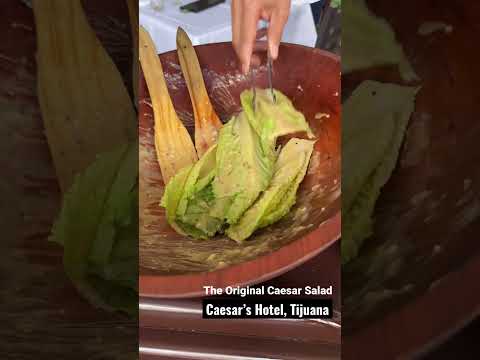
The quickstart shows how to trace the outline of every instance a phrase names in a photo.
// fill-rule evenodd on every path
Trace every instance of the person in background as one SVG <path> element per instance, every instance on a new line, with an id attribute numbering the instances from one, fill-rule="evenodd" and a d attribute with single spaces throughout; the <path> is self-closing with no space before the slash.
<path id="1" fill-rule="evenodd" d="M 316 47 L 328 51 L 335 53 L 339 55 L 341 51 L 341 0 L 323 0 L 323 1 L 312 4 L 312 11 L 315 17 L 318 10 L 318 18 L 314 21 L 317 25 L 317 32 L 318 36 L 317 38 Z M 317 9 L 313 9 L 316 4 Z"/>
<path id="2" fill-rule="evenodd" d="M 278 50 L 284 28 L 287 22 L 290 12 L 291 0 L 232 0 L 231 5 L 232 31 L 232 40 L 233 46 L 241 64 L 242 73 L 247 73 L 251 66 L 257 66 L 260 62 L 259 58 L 254 54 L 255 51 L 264 50 L 268 51 L 273 60 L 276 60 L 278 56 Z M 322 1 L 311 2 L 312 15 L 316 24 L 318 24 L 325 10 L 331 2 L 330 0 L 320 0 Z M 257 31 L 258 20 L 268 21 L 269 25 L 267 30 L 261 30 Z M 267 35 L 267 43 L 263 42 L 255 41 Z M 320 26 L 316 26 L 320 31 Z M 317 40 L 317 48 L 319 43 Z"/>
<path id="3" fill-rule="evenodd" d="M 319 1 L 314 2 L 309 6 L 311 6 L 312 14 L 314 19 L 314 23 L 317 24 L 319 23 L 322 12 L 323 6 L 326 1 L 327 0 L 321 0 Z"/>

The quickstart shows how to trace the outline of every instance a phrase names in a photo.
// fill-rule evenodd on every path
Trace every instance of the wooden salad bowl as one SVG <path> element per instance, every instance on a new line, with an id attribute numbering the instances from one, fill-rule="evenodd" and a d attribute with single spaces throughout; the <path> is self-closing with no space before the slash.
<path id="1" fill-rule="evenodd" d="M 341 230 L 340 172 L 341 168 L 340 85 L 340 62 L 337 56 L 320 50 L 289 44 L 281 44 L 279 60 L 274 62 L 273 86 L 288 96 L 293 102 L 294 106 L 304 114 L 316 136 L 317 140 L 307 175 L 300 187 L 296 204 L 290 213 L 278 223 L 257 232 L 242 245 L 222 236 L 207 240 L 197 240 L 179 235 L 173 231 L 166 221 L 164 209 L 159 206 L 164 187 L 153 144 L 153 114 L 145 81 L 141 76 L 139 96 L 140 176 L 140 229 L 139 252 L 140 265 L 139 286 L 140 296 L 167 298 L 194 297 L 204 295 L 203 285 L 221 287 L 252 284 L 267 280 L 299 265 L 316 255 L 339 239 Z M 211 101 L 217 113 L 224 123 L 234 114 L 240 111 L 239 96 L 242 91 L 251 87 L 250 78 L 240 73 L 231 43 L 218 43 L 195 47 Z M 175 109 L 192 136 L 194 128 L 191 102 L 183 75 L 180 68 L 176 50 L 160 55 L 169 90 Z M 256 87 L 267 87 L 267 68 L 263 65 L 257 70 Z M 320 113 L 327 113 L 328 117 L 315 116 Z M 327 269 L 324 271 L 341 271 L 338 269 Z"/>

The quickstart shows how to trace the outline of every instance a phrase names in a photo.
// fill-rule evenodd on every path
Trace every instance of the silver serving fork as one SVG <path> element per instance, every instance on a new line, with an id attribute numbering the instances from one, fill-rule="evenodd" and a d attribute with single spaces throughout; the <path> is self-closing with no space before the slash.
<path id="1" fill-rule="evenodd" d="M 250 73 L 250 80 L 253 93 L 253 101 L 252 99 L 253 105 L 253 110 L 255 113 L 256 109 L 256 97 L 255 80 L 255 69 L 252 67 L 251 66 Z"/>
<path id="2" fill-rule="evenodd" d="M 267 60 L 267 68 L 268 82 L 270 89 L 272 97 L 274 103 L 276 103 L 276 96 L 273 90 L 272 77 L 273 68 L 272 59 L 269 52 L 268 51 Z"/>

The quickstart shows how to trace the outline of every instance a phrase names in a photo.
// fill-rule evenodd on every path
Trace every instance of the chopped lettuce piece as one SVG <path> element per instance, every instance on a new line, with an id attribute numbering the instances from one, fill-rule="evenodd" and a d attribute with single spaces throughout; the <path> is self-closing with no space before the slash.
<path id="1" fill-rule="evenodd" d="M 275 171 L 271 182 L 265 192 L 263 192 L 254 204 L 247 210 L 238 223 L 229 227 L 225 232 L 229 237 L 237 241 L 242 241 L 248 238 L 256 229 L 267 226 L 277 221 L 287 214 L 295 202 L 296 194 L 299 185 L 304 178 L 313 149 L 314 141 L 292 138 L 281 151 L 275 166 Z"/>
<path id="2" fill-rule="evenodd" d="M 245 90 L 241 95 L 241 101 L 244 111 L 247 115 L 249 122 L 261 139 L 262 143 L 274 148 L 277 140 L 280 136 L 302 132 L 306 132 L 309 138 L 314 138 L 313 134 L 303 114 L 296 110 L 290 100 L 283 94 L 277 90 L 273 90 L 277 101 L 273 101 L 270 89 L 256 89 L 256 106 L 254 112 L 253 105 L 253 90 Z"/>
<path id="3" fill-rule="evenodd" d="M 365 81 L 357 88 L 343 106 L 342 127 L 342 146 L 343 150 L 342 163 L 342 236 L 341 248 L 342 254 L 342 262 L 346 263 L 357 255 L 358 250 L 362 243 L 372 232 L 374 206 L 380 194 L 381 189 L 388 180 L 396 164 L 400 148 L 405 134 L 409 119 L 414 109 L 415 98 L 419 88 L 402 86 L 371 81 Z"/>
<path id="4" fill-rule="evenodd" d="M 209 214 L 209 209 L 214 205 L 215 199 L 213 192 L 212 182 L 215 174 L 215 169 L 217 146 L 216 144 L 208 149 L 204 155 L 192 168 L 185 182 L 183 193 L 180 199 L 176 213 L 177 221 L 182 225 L 183 229 L 187 234 L 197 238 L 205 238 L 213 236 L 219 231 L 223 223 L 222 219 L 214 217 Z"/>
<path id="5" fill-rule="evenodd" d="M 193 165 L 191 170 L 188 175 L 185 182 L 182 196 L 180 198 L 176 212 L 176 215 L 181 217 L 185 215 L 190 201 L 210 183 L 213 179 L 215 167 L 216 144 L 209 149 L 207 151 L 202 158 Z"/>
<path id="6" fill-rule="evenodd" d="M 176 215 L 178 206 L 181 199 L 183 195 L 185 184 L 192 169 L 194 165 L 189 165 L 181 170 L 171 179 L 167 185 L 163 196 L 160 205 L 166 209 L 166 214 L 167 220 L 172 227 L 179 233 L 183 235 L 188 235 L 177 222 Z"/>
<path id="7" fill-rule="evenodd" d="M 262 191 L 266 189 L 272 177 L 275 158 L 265 152 L 260 138 L 250 124 L 244 111 L 233 119 L 221 129 L 219 136 L 216 160 L 216 173 L 213 182 L 213 190 L 215 197 L 220 200 L 212 210 L 212 216 L 225 219 L 228 224 L 234 224 L 251 205 Z"/>
<path id="8" fill-rule="evenodd" d="M 106 309 L 123 311 L 135 316 L 138 310 L 138 143 L 132 143 L 101 155 L 82 173 L 77 175 L 73 184 L 65 196 L 60 214 L 52 230 L 51 240 L 64 246 L 64 265 L 66 273 L 81 293 L 95 305 Z"/>
<path id="9" fill-rule="evenodd" d="M 272 224 L 288 214 L 291 208 L 296 203 L 296 194 L 300 184 L 304 178 L 306 174 L 313 149 L 314 143 L 313 141 L 305 142 L 307 140 L 298 140 L 305 143 L 299 146 L 295 151 L 298 151 L 298 157 L 303 152 L 306 157 L 304 161 L 303 166 L 295 179 L 282 198 L 278 203 L 273 202 L 269 207 L 259 223 L 259 228 L 261 228 Z M 295 156 L 294 150 L 291 156 Z"/>
<path id="10" fill-rule="evenodd" d="M 344 0 L 342 7 L 342 22 L 349 25 L 342 28 L 342 73 L 346 74 L 356 70 L 363 70 L 377 66 L 392 65 L 398 65 L 403 79 L 407 81 L 417 80 L 418 78 L 407 58 L 402 47 L 396 40 L 394 31 L 387 21 L 374 15 L 368 8 L 365 0 Z"/>
<path id="11" fill-rule="evenodd" d="M 215 199 L 213 193 L 212 185 L 210 183 L 209 185 L 197 193 L 190 203 L 185 214 L 180 221 L 186 226 L 194 227 L 191 236 L 198 238 L 207 238 L 213 236 L 221 229 L 223 222 L 221 219 L 213 217 L 209 214 L 209 210 L 213 206 Z"/>

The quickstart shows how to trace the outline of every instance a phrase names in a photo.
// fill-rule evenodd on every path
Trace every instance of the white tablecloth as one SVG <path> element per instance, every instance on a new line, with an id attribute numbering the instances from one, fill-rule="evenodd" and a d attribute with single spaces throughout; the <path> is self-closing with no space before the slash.
<path id="1" fill-rule="evenodd" d="M 232 40 L 231 25 L 230 0 L 224 3 L 198 13 L 184 13 L 180 11 L 179 6 L 192 2 L 192 0 L 139 0 L 140 17 L 139 22 L 150 34 L 156 46 L 158 54 L 176 49 L 176 35 L 177 27 L 181 26 L 188 34 L 194 45 L 228 41 Z M 288 22 L 284 30 L 282 41 L 313 47 L 315 46 L 317 35 L 309 3 L 314 1 L 306 1 L 298 0 L 292 2 L 292 7 Z"/>

